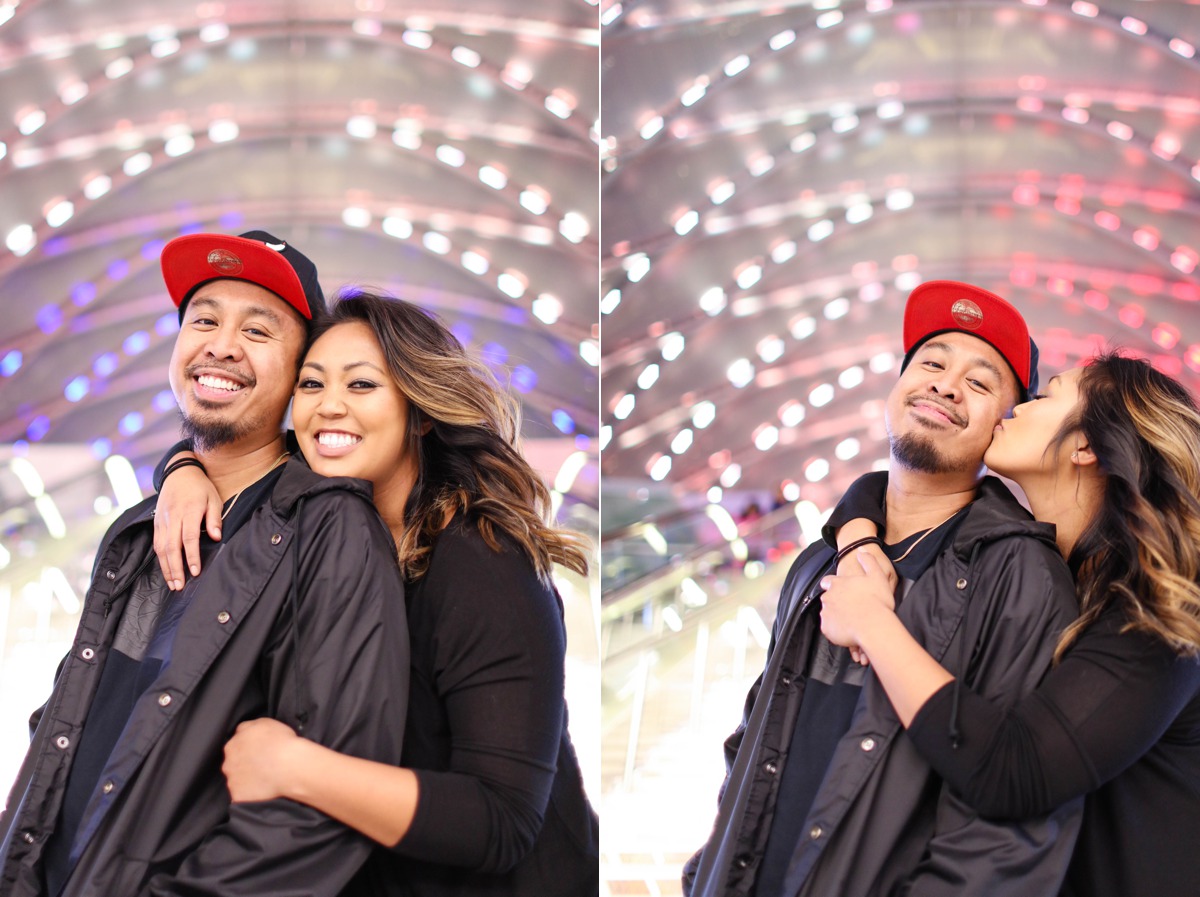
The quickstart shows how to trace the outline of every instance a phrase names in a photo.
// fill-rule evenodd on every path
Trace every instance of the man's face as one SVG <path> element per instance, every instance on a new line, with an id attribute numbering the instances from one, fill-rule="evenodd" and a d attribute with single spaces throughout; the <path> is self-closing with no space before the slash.
<path id="1" fill-rule="evenodd" d="M 257 438 L 279 432 L 294 385 L 299 361 L 305 340 L 305 327 L 299 314 L 279 297 L 258 285 L 238 280 L 217 280 L 201 286 L 189 301 L 170 363 L 170 383 L 184 420 L 184 432 L 197 441 L 197 449 L 208 450 L 237 442 L 246 437 Z"/>
<path id="2" fill-rule="evenodd" d="M 989 344 L 967 333 L 951 332 L 934 336 L 920 347 L 888 396 L 885 418 L 893 459 L 906 468 L 927 474 L 978 473 L 997 424 L 1019 396 L 1017 380 L 1001 354 Z"/>

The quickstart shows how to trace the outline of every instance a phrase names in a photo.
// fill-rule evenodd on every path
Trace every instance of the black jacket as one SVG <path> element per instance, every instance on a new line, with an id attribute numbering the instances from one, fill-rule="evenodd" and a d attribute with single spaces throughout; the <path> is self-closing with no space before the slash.
<path id="1" fill-rule="evenodd" d="M 1078 829 L 1081 801 L 1019 823 L 993 823 L 979 817 L 942 782 L 908 740 L 880 684 L 868 673 L 849 732 L 841 739 L 803 829 L 805 837 L 794 853 L 785 895 L 865 897 L 869 895 L 1009 895 L 1054 894 L 1064 875 Z M 997 479 L 986 478 L 952 542 L 912 586 L 898 612 L 906 627 L 941 664 L 981 693 L 1007 705 L 1030 691 L 1047 669 L 1058 633 L 1076 614 L 1072 580 L 1054 542 L 1052 528 L 1033 521 Z M 765 670 L 747 697 L 742 725 L 726 742 L 727 776 L 712 837 L 685 870 L 685 892 L 694 897 L 750 895 L 770 829 L 778 778 L 787 754 L 791 723 L 782 717 L 795 711 L 804 689 L 803 660 L 819 627 L 815 586 L 835 553 L 823 542 L 810 545 L 794 563 L 782 591 Z"/>
<path id="2" fill-rule="evenodd" d="M 80 831 L 93 833 L 63 893 L 65 897 L 131 897 L 142 894 L 234 895 L 337 894 L 369 854 L 369 841 L 308 807 L 282 800 L 231 805 L 220 768 L 224 745 L 240 721 L 268 715 L 292 724 L 305 718 L 305 736 L 336 750 L 393 763 L 399 760 L 406 716 L 409 655 L 403 591 L 390 536 L 371 505 L 369 487 L 360 481 L 319 477 L 298 460 L 289 461 L 270 496 L 207 564 L 176 632 L 171 659 L 137 704 L 89 803 Z M 128 587 L 145 566 L 156 562 L 152 549 L 153 497 L 121 515 L 102 540 L 73 647 L 59 674 L 0 822 L 0 892 L 9 897 L 32 897 L 42 890 L 41 853 L 56 823 L 72 757 L 114 635 Z"/>

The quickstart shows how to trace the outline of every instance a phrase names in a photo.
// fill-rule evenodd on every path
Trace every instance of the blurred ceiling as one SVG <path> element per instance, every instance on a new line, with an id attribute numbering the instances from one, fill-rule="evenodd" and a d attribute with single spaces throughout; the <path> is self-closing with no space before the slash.
<path id="1" fill-rule="evenodd" d="M 887 458 L 881 405 L 899 370 L 901 312 L 909 290 L 926 279 L 965 279 L 1007 296 L 1025 312 L 1042 353 L 1042 373 L 1070 367 L 1110 340 L 1138 351 L 1200 393 L 1200 280 L 1197 275 L 1200 198 L 1200 5 L 1174 2 L 928 2 L 893 0 L 787 2 L 647 0 L 602 4 L 602 471 L 605 477 L 703 493 L 715 486 L 809 499 L 827 509 L 853 477 Z"/>
<path id="2" fill-rule="evenodd" d="M 592 458 L 590 503 L 594 504 L 599 350 L 596 305 L 599 215 L 597 190 L 598 32 L 595 0 L 503 0 L 407 3 L 374 0 L 207 2 L 173 0 L 0 0 L 0 410 L 0 441 L 20 457 L 28 446 L 90 445 L 95 479 L 109 454 L 129 458 L 144 488 L 149 468 L 177 435 L 177 419 L 165 372 L 178 322 L 157 268 L 163 242 L 185 232 L 265 229 L 293 243 L 317 263 L 327 296 L 350 284 L 374 286 L 432 308 L 522 396 L 526 439 L 571 439 Z M 22 483 L 5 470 L 0 478 L 0 538 L 9 543 L 46 534 Z M 68 529 L 93 512 L 92 499 L 109 488 L 89 481 L 76 497 L 56 493 Z"/>

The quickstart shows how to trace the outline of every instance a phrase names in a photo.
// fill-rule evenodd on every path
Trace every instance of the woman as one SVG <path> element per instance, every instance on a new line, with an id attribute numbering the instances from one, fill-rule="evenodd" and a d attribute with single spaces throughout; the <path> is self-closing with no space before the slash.
<path id="1" fill-rule="evenodd" d="M 234 802 L 285 797 L 311 805 L 392 849 L 376 853 L 356 883 L 362 890 L 418 894 L 595 895 L 598 877 L 597 820 L 585 796 L 567 725 L 563 694 L 564 636 L 561 603 L 549 579 L 556 562 L 584 574 L 588 563 L 575 539 L 544 524 L 549 492 L 515 447 L 518 429 L 515 404 L 444 326 L 415 305 L 362 292 L 344 297 L 315 329 L 296 384 L 292 414 L 296 440 L 311 468 L 324 475 L 361 477 L 373 483 L 376 508 L 394 536 L 404 579 L 414 662 L 402 768 L 334 753 L 268 718 L 243 723 L 226 747 L 225 773 Z M 161 517 L 180 520 L 179 508 L 195 508 L 203 474 L 189 469 L 166 480 L 160 500 Z"/>
<path id="2" fill-rule="evenodd" d="M 1017 818 L 1045 811 L 1087 792 L 1084 821 L 1063 893 L 1090 897 L 1200 895 L 1200 870 L 1195 830 L 1200 808 L 1200 414 L 1184 388 L 1143 361 L 1109 353 L 1049 381 L 1046 394 L 1020 406 L 998 427 L 984 463 L 1021 485 L 1036 519 L 1055 524 L 1058 543 L 1076 578 L 1081 615 L 1060 637 L 1054 665 L 1036 691 L 1011 708 L 997 707 L 959 684 L 911 638 L 897 617 L 886 572 L 873 555 L 860 549 L 859 561 L 867 575 L 828 577 L 821 627 L 830 640 L 864 652 L 915 745 L 952 787 L 984 815 Z M 856 513 L 879 503 L 878 484 L 859 481 L 850 500 Z M 838 535 L 843 543 L 857 535 L 864 521 L 856 520 Z"/>

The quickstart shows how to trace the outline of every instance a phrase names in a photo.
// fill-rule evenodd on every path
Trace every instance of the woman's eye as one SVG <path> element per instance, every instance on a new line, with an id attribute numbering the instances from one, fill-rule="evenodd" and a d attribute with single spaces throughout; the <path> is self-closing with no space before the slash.
<path id="1" fill-rule="evenodd" d="M 298 386 L 303 389 L 311 389 L 320 388 L 322 384 L 317 380 L 310 378 L 302 378 L 299 383 Z"/>
<path id="2" fill-rule="evenodd" d="M 1031 396 L 1031 400 L 1036 401 L 1041 399 L 1046 398 L 1046 395 L 1038 393 Z"/>
<path id="3" fill-rule="evenodd" d="M 350 387 L 356 389 L 370 389 L 375 388 L 379 385 L 369 380 L 360 380 L 362 379 L 351 382 Z"/>

